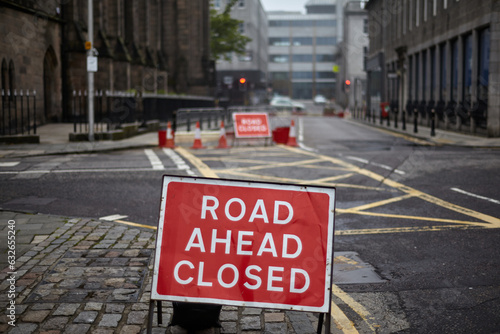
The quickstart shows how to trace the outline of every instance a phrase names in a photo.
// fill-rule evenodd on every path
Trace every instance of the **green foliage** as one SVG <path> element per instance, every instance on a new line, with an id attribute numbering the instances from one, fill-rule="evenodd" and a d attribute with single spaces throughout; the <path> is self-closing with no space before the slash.
<path id="1" fill-rule="evenodd" d="M 239 33 L 239 25 L 242 21 L 231 18 L 230 13 L 232 7 L 236 4 L 237 0 L 232 0 L 227 3 L 223 12 L 219 13 L 216 9 L 212 8 L 210 10 L 210 39 L 211 55 L 214 60 L 222 59 L 226 60 L 230 60 L 229 53 L 234 52 L 240 55 L 245 54 L 245 48 L 247 43 L 252 39 Z"/>

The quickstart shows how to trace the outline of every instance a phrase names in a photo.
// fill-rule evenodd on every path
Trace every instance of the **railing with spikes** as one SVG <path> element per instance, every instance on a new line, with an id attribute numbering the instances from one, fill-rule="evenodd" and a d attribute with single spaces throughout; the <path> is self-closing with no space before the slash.
<path id="1" fill-rule="evenodd" d="M 25 90 L 27 91 L 13 89 L 13 91 L 2 89 L 0 121 L 0 135 L 6 136 L 15 135 L 36 134 L 37 128 L 36 95 L 36 90 Z"/>

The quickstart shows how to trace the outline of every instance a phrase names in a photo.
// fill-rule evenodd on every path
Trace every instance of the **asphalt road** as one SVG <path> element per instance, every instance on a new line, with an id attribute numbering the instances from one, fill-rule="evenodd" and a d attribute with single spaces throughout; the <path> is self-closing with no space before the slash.
<path id="1" fill-rule="evenodd" d="M 4 209 L 30 211 L 61 215 L 98 218 L 111 215 L 121 215 L 117 219 L 153 226 L 157 224 L 162 174 L 203 176 L 208 172 L 215 177 L 336 186 L 337 192 L 335 251 L 346 255 L 336 259 L 335 266 L 346 266 L 340 276 L 334 277 L 334 333 L 498 333 L 500 326 L 500 233 L 498 181 L 499 152 L 495 150 L 426 146 L 367 127 L 336 118 L 304 117 L 298 120 L 298 137 L 303 148 L 276 146 L 241 146 L 227 150 L 212 149 L 193 151 L 181 148 L 175 151 L 161 149 L 124 151 L 102 154 L 33 157 L 10 161 L 11 165 L 0 168 L 0 207 Z"/>

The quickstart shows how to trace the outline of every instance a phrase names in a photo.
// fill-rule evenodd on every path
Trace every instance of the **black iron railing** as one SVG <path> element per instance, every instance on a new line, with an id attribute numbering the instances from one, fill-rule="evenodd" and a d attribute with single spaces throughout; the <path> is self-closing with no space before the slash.
<path id="1" fill-rule="evenodd" d="M 1 104 L 0 135 L 6 136 L 13 135 L 27 135 L 36 134 L 37 128 L 36 94 L 35 90 L 31 91 L 15 90 L 2 90 Z"/>

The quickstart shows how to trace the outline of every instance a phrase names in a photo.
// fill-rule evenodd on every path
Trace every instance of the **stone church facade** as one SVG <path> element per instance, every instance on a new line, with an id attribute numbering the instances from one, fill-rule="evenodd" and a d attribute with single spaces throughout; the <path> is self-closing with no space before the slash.
<path id="1" fill-rule="evenodd" d="M 98 53 L 98 70 L 95 74 L 95 90 L 121 92 L 195 95 L 206 96 L 210 93 L 209 0 L 102 0 L 93 2 L 94 46 Z M 88 38 L 88 0 L 13 0 L 0 2 L 0 33 L 4 37 L 0 39 L 1 88 L 4 92 L 3 100 L 7 99 L 7 92 L 19 94 L 21 90 L 35 94 L 39 121 L 44 122 L 70 120 L 73 91 L 85 90 L 87 86 L 87 52 L 84 45 Z"/>

